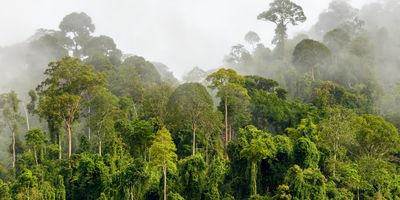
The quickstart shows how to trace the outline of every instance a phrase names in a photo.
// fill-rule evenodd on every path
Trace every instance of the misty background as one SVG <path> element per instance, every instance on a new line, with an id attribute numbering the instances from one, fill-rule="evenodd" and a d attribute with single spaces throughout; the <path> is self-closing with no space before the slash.
<path id="1" fill-rule="evenodd" d="M 56 1 L 48 0 L 28 1 L 16 0 L 14 1 L 3 1 L 0 10 L 0 25 L 2 29 L 0 33 L 0 47 L 5 47 L 26 41 L 38 28 L 52 29 L 56 30 L 63 17 L 72 12 L 86 12 L 91 18 L 96 27 L 94 35 L 106 35 L 111 37 L 123 52 L 142 56 L 151 61 L 162 62 L 170 68 L 178 79 L 195 66 L 205 69 L 214 69 L 222 66 L 223 58 L 234 44 L 243 42 L 244 35 L 251 30 L 259 34 L 262 43 L 267 46 L 271 46 L 271 40 L 274 34 L 274 24 L 256 19 L 257 14 L 267 9 L 271 0 L 209 0 L 199 1 L 177 0 L 164 1 L 158 0 L 120 0 L 116 1 L 96 0 L 88 0 L 84 1 L 76 0 L 62 0 Z M 328 9 L 330 0 L 295 0 L 294 2 L 302 6 L 307 17 L 307 21 L 298 26 L 288 28 L 289 38 L 300 32 L 306 32 L 318 21 L 320 13 Z M 2 75 L 0 86 L 2 93 L 14 88 L 16 84 L 6 84 L 20 73 L 20 69 L 14 66 L 22 63 L 7 63 L 1 59 L 0 68 Z M 359 9 L 374 0 L 353 0 L 347 2 L 355 8 Z"/>

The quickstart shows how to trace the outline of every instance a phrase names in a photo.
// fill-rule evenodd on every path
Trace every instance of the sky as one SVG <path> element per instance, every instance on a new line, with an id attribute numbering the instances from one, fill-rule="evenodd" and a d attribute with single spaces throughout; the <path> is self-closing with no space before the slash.
<path id="1" fill-rule="evenodd" d="M 245 34 L 251 30 L 259 34 L 264 44 L 269 45 L 274 33 L 274 27 L 272 23 L 256 20 L 257 15 L 268 8 L 269 3 L 273 0 L 126 0 L 0 0 L 0 46 L 11 45 L 23 41 L 33 34 L 38 28 L 57 29 L 60 22 L 64 16 L 72 12 L 86 12 L 91 18 L 96 27 L 95 35 L 106 35 L 112 37 L 123 52 L 142 56 L 148 60 L 161 62 L 167 65 L 179 79 L 186 72 L 196 66 L 206 69 L 219 68 L 222 64 L 224 55 L 228 54 L 231 47 L 238 43 L 244 43 L 243 39 Z M 289 36 L 302 31 L 308 30 L 318 19 L 319 14 L 328 7 L 330 0 L 291 0 L 303 7 L 308 20 L 296 27 L 289 27 Z M 356 8 L 375 0 L 348 0 Z"/>

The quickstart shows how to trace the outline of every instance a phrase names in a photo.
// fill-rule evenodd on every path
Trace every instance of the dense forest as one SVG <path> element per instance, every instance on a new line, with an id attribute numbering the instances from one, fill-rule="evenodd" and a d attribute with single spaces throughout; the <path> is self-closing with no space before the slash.
<path id="1" fill-rule="evenodd" d="M 120 51 L 111 36 L 95 35 L 95 24 L 85 12 L 72 12 L 62 19 L 57 30 L 41 29 L 24 42 L 0 48 L 0 65 L 13 66 L 6 72 L 15 76 L 2 81 L 0 99 L 0 199 L 56 200 L 77 199 L 96 200 L 138 199 L 205 200 L 261 199 L 286 200 L 362 199 L 400 199 L 400 75 L 400 32 L 399 25 L 400 1 L 389 0 L 367 5 L 360 9 L 353 8 L 347 1 L 333 1 L 310 30 L 288 38 L 288 29 L 300 25 L 308 19 L 301 6 L 289 0 L 273 0 L 263 13 L 254 13 L 254 20 L 261 20 L 275 25 L 275 36 L 270 44 L 262 44 L 258 34 L 251 30 L 243 37 L 245 43 L 233 45 L 223 60 L 225 64 L 218 69 L 207 71 L 196 66 L 179 81 L 165 64 Z"/>

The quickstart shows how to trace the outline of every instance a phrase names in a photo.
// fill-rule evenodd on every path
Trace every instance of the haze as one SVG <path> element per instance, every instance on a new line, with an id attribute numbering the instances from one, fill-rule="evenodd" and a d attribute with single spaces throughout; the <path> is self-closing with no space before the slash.
<path id="1" fill-rule="evenodd" d="M 87 13 L 92 19 L 96 27 L 95 35 L 107 35 L 113 38 L 120 49 L 126 53 L 140 55 L 151 61 L 157 61 L 166 64 L 179 79 L 186 72 L 196 66 L 206 69 L 217 68 L 222 64 L 223 58 L 229 51 L 231 46 L 237 43 L 243 43 L 243 36 L 251 29 L 260 35 L 263 43 L 269 45 L 274 33 L 274 24 L 256 20 L 256 15 L 268 8 L 269 0 L 205 0 L 201 1 L 175 0 L 122 0 L 118 1 L 92 0 L 81 1 L 77 0 L 62 0 L 57 1 L 49 0 L 27 1 L 16 0 L 14 1 L 3 1 L 0 10 L 0 25 L 3 29 L 0 33 L 0 46 L 11 45 L 23 41 L 33 34 L 38 28 L 57 29 L 60 22 L 64 16 L 74 11 Z M 307 22 L 296 27 L 289 28 L 289 34 L 292 35 L 297 32 L 308 30 L 318 19 L 319 14 L 328 7 L 330 0 L 296 0 L 295 2 L 302 6 L 308 18 Z M 355 7 L 359 8 L 373 0 L 354 0 L 349 2 Z"/>

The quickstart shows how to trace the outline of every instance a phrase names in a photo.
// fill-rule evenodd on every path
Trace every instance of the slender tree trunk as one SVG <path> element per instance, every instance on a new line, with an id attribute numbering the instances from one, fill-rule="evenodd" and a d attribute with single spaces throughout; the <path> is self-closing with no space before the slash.
<path id="1" fill-rule="evenodd" d="M 162 199 L 167 200 L 167 186 L 166 177 L 167 179 L 166 175 L 167 171 L 166 170 L 166 163 L 163 167 L 164 184 L 164 190 L 163 192 L 164 198 Z"/>
<path id="2" fill-rule="evenodd" d="M 22 105 L 25 115 L 27 130 L 29 131 L 30 130 L 29 115 L 27 111 L 26 107 L 24 104 Z"/>
<path id="3" fill-rule="evenodd" d="M 60 132 L 56 133 L 59 135 L 57 135 L 58 139 L 58 143 L 59 155 L 59 160 L 63 159 L 62 158 L 62 154 L 61 139 Z"/>
<path id="4" fill-rule="evenodd" d="M 207 165 L 209 163 L 208 152 L 208 141 L 206 141 L 205 148 L 205 158 Z"/>
<path id="5" fill-rule="evenodd" d="M 227 97 L 225 97 L 225 103 L 224 101 L 225 105 L 225 149 L 227 149 L 228 141 L 228 110 Z"/>
<path id="6" fill-rule="evenodd" d="M 100 158 L 102 155 L 102 142 L 103 141 L 99 140 L 99 152 Z"/>
<path id="7" fill-rule="evenodd" d="M 13 155 L 12 162 L 12 167 L 15 168 L 16 162 L 16 140 L 15 131 L 12 131 L 12 155 L 13 153 L 12 157 Z"/>
<path id="8" fill-rule="evenodd" d="M 193 139 L 192 140 L 192 155 L 195 155 L 196 151 L 196 128 L 195 124 L 192 124 Z"/>
<path id="9" fill-rule="evenodd" d="M 133 192 L 133 188 L 134 187 L 130 186 L 130 200 L 133 200 L 134 198 Z"/>
<path id="10" fill-rule="evenodd" d="M 257 183 L 256 179 L 257 175 L 257 168 L 256 163 L 255 161 L 251 161 L 251 181 L 252 187 L 251 189 L 252 195 L 256 195 L 257 193 Z"/>
<path id="11" fill-rule="evenodd" d="M 88 112 L 88 138 L 89 142 L 91 139 L 91 125 L 90 127 L 91 121 L 91 117 L 90 119 L 91 113 L 91 108 L 89 105 Z"/>
<path id="12" fill-rule="evenodd" d="M 37 156 L 36 145 L 34 145 L 33 148 L 34 153 L 34 157 L 36 165 L 38 165 L 38 160 Z"/>
<path id="13" fill-rule="evenodd" d="M 68 141 L 68 159 L 71 159 L 72 151 L 72 124 L 67 122 L 66 127 L 67 127 Z"/>

